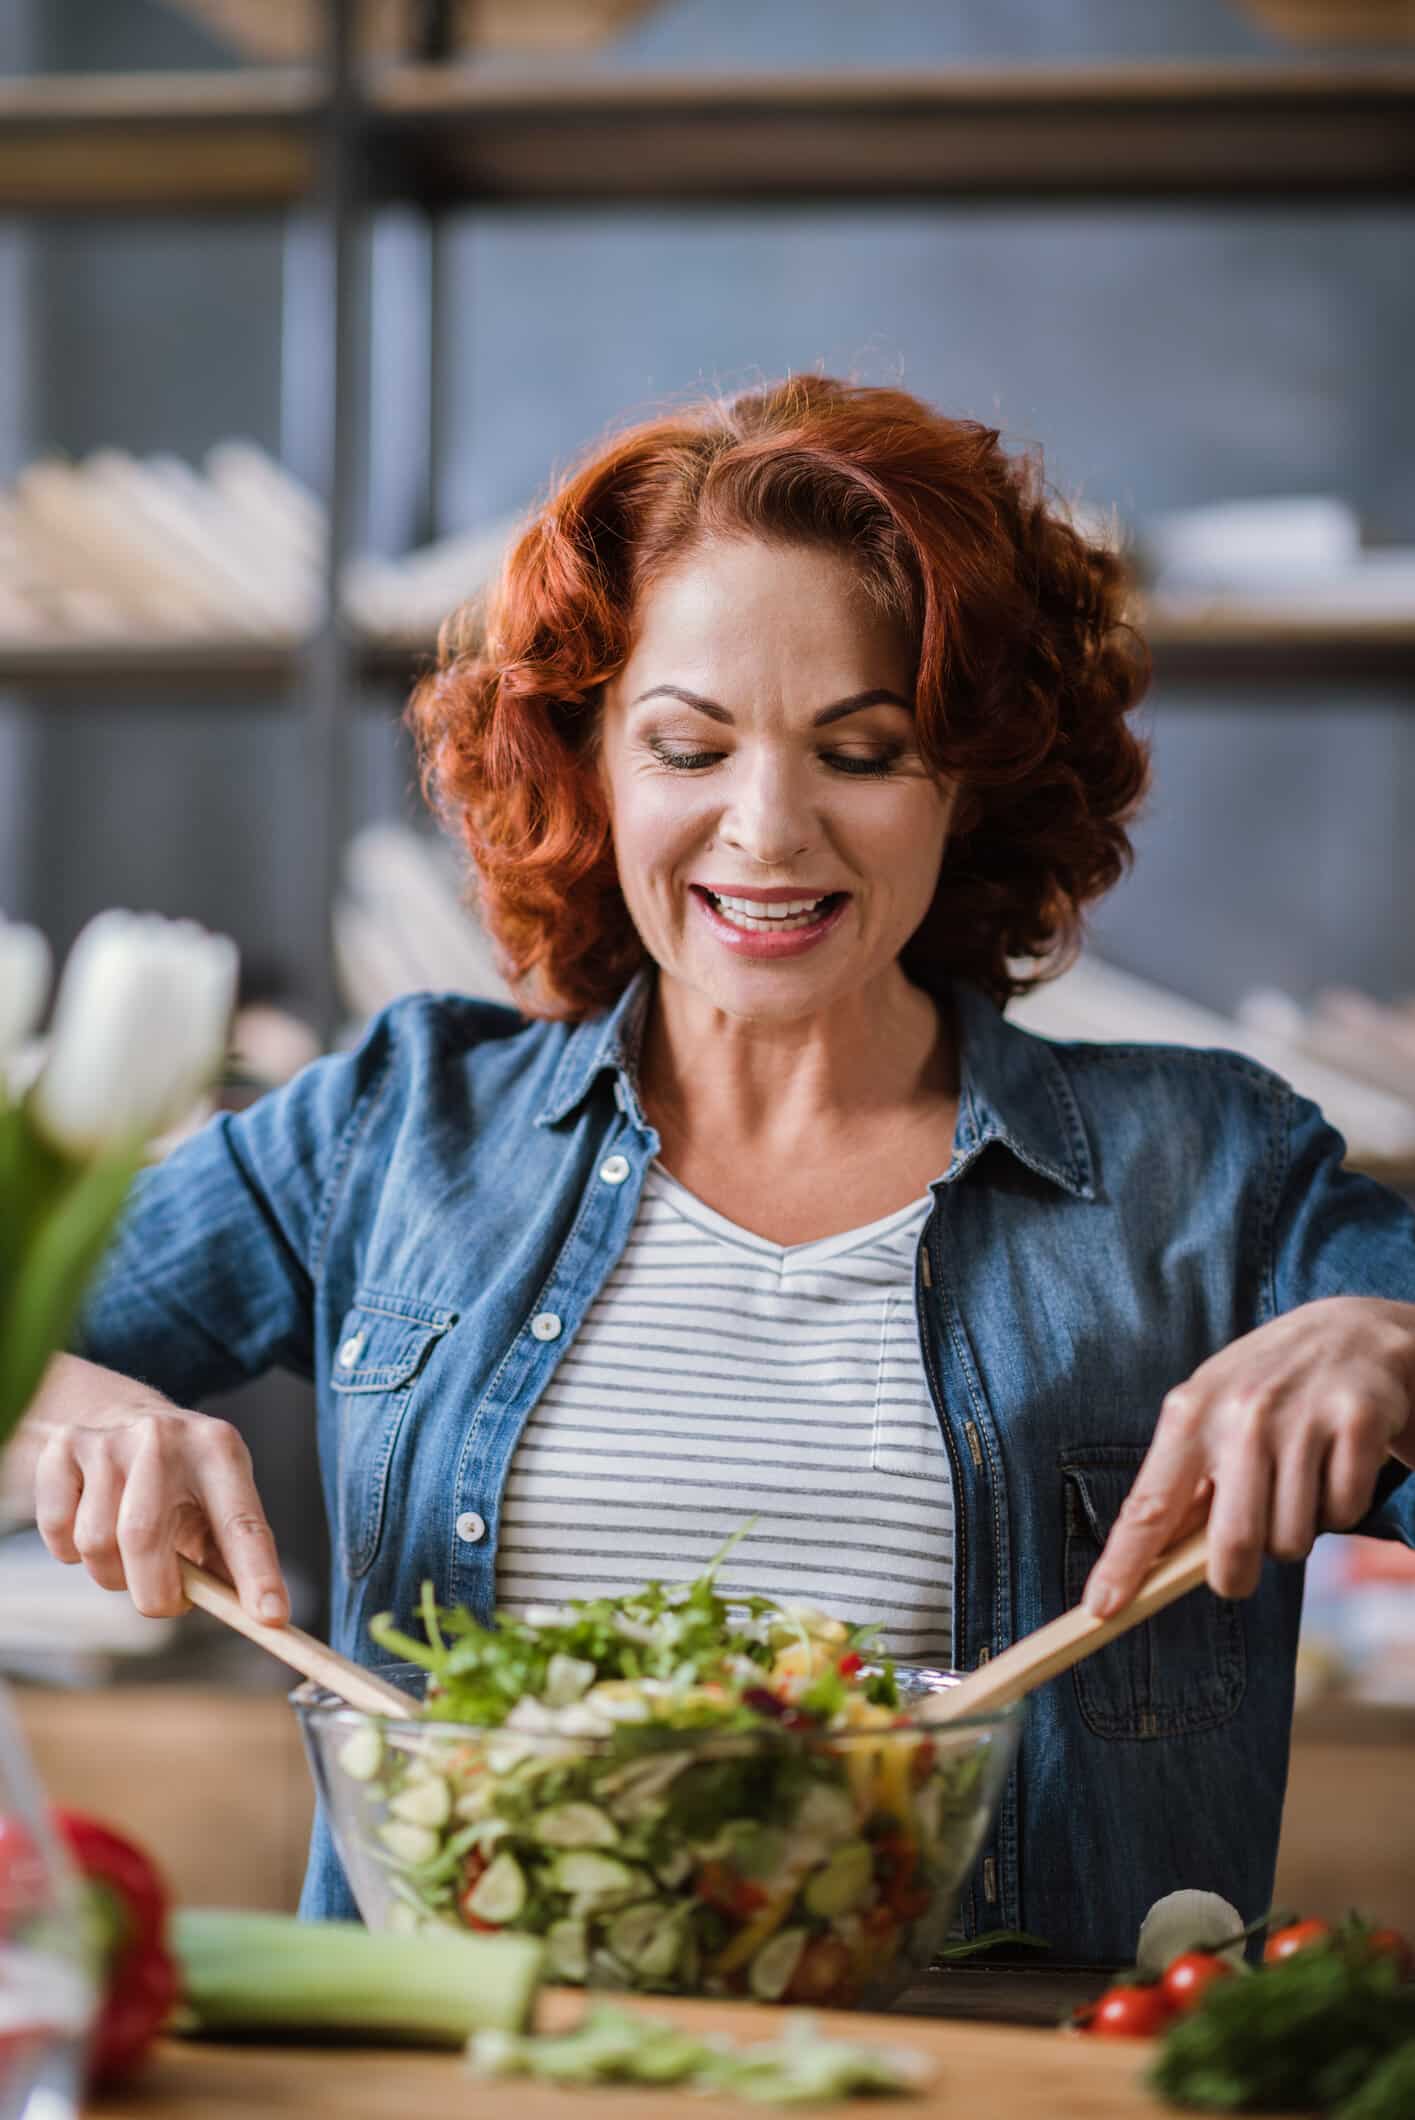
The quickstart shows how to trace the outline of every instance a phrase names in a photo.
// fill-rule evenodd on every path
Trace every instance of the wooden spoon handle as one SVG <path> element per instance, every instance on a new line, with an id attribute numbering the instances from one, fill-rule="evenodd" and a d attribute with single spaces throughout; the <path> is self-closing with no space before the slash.
<path id="1" fill-rule="evenodd" d="M 992 1712 L 1020 1699 L 1060 1671 L 1070 1667 L 1205 1581 L 1208 1531 L 1202 1528 L 1162 1557 L 1150 1571 L 1132 1600 L 1109 1618 L 1099 1619 L 1079 1605 L 1023 1638 L 943 1693 L 931 1697 L 918 1711 L 920 1721 L 943 1722 Z"/>
<path id="2" fill-rule="evenodd" d="M 297 1671 L 366 1713 L 409 1718 L 417 1714 L 417 1704 L 408 1694 L 336 1652 L 296 1626 L 272 1626 L 255 1618 L 243 1607 L 235 1590 L 220 1578 L 185 1559 L 180 1564 L 183 1589 L 189 1601 L 242 1634 Z"/>

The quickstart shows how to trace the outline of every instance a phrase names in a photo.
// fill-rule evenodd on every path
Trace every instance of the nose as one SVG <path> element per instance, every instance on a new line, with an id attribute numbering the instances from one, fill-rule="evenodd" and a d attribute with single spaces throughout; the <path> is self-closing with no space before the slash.
<path id="1" fill-rule="evenodd" d="M 720 819 L 718 835 L 722 843 L 761 867 L 781 869 L 811 847 L 817 828 L 807 793 L 788 761 L 763 753 L 753 759 L 740 761 L 729 800 Z"/>

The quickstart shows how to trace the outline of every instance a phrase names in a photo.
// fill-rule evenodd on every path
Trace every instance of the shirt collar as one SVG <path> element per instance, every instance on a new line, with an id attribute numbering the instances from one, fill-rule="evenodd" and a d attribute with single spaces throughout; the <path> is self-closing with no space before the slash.
<path id="1" fill-rule="evenodd" d="M 954 1181 L 995 1141 L 1035 1173 L 1081 1199 L 1095 1198 L 1092 1162 L 1083 1122 L 1067 1075 L 1051 1044 L 1012 1025 L 982 991 L 962 981 L 953 986 L 961 1055 L 959 1111 L 953 1161 L 934 1185 Z M 555 1125 L 580 1105 L 602 1073 L 613 1072 L 617 1101 L 640 1130 L 648 1131 L 637 1089 L 638 1060 L 653 980 L 652 966 L 643 968 L 607 1013 L 584 1021 L 570 1033 L 536 1124 Z"/>
<path id="2" fill-rule="evenodd" d="M 571 1031 L 545 1101 L 534 1122 L 542 1127 L 560 1122 L 586 1098 L 601 1072 L 614 1072 L 616 1099 L 641 1129 L 648 1130 L 637 1091 L 638 1058 L 653 980 L 653 967 L 645 966 L 634 977 L 608 1013 L 585 1020 Z"/>
<path id="3" fill-rule="evenodd" d="M 1071 1083 L 1053 1044 L 1012 1024 L 980 989 L 960 980 L 953 987 L 961 1057 L 959 1113 L 954 1159 L 941 1183 L 958 1178 L 991 1142 L 999 1143 L 1028 1168 L 1079 1198 L 1096 1198 L 1093 1166 L 1086 1132 Z"/>

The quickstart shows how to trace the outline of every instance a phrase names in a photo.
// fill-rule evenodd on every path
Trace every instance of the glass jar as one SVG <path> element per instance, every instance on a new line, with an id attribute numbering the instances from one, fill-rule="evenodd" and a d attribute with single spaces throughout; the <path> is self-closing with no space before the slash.
<path id="1" fill-rule="evenodd" d="M 98 2004 L 79 1885 L 63 1844 L 54 1831 L 12 1699 L 0 1681 L 0 2114 L 12 2120 L 72 2120 L 79 2112 L 85 2044 Z"/>

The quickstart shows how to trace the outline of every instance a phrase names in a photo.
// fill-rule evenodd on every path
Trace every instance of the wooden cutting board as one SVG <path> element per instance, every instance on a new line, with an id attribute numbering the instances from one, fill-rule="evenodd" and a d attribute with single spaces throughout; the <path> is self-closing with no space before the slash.
<path id="1" fill-rule="evenodd" d="M 764 2107 L 667 2088 L 568 2090 L 523 2079 L 488 2084 L 472 2077 L 457 2054 L 171 2041 L 159 2048 L 141 2081 L 89 2109 L 107 2120 L 344 2120 L 559 2120 L 654 2120 L 680 2112 L 686 2120 L 740 2120 Z M 922 2095 L 907 2099 L 858 2101 L 849 2109 L 906 2120 L 945 2115 L 954 2120 L 1157 2120 L 1168 2111 L 1141 2084 L 1152 2051 L 1148 2042 L 1100 2042 L 1052 2031 L 892 2016 L 821 2012 L 822 2023 L 844 2036 L 919 2050 L 933 2060 L 934 2073 Z M 721 2032 L 745 2043 L 775 2036 L 781 2013 L 756 2004 L 655 1999 L 628 2004 L 688 2029 Z M 567 2029 L 585 2006 L 579 1991 L 549 1990 L 542 1999 L 538 2023 L 544 2029 Z"/>

